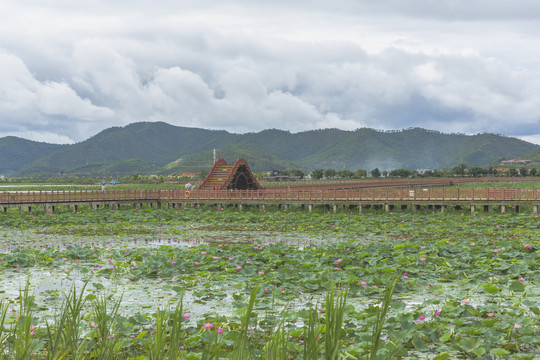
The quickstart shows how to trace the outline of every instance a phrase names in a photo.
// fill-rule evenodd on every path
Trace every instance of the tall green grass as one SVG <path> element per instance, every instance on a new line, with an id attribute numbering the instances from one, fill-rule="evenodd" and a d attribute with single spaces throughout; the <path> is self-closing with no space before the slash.
<path id="1" fill-rule="evenodd" d="M 303 323 L 300 327 L 287 323 L 285 308 L 280 318 L 271 326 L 271 335 L 261 341 L 260 333 L 256 335 L 257 326 L 255 322 L 258 287 L 252 289 L 246 305 L 240 312 L 240 322 L 232 343 L 216 330 L 200 329 L 197 334 L 201 340 L 197 351 L 189 352 L 179 347 L 186 338 L 193 335 L 193 328 L 183 330 L 183 295 L 173 310 L 157 308 L 152 329 L 147 329 L 139 334 L 139 346 L 133 347 L 125 346 L 130 340 L 122 334 L 118 313 L 123 297 L 116 300 L 110 295 L 85 295 L 86 283 L 78 291 L 74 285 L 65 295 L 62 304 L 51 320 L 47 320 L 44 327 L 38 328 L 34 312 L 36 308 L 29 281 L 19 292 L 18 302 L 19 308 L 15 314 L 9 313 L 10 303 L 4 299 L 0 303 L 0 359 L 13 360 L 40 359 L 53 360 L 76 359 L 124 359 L 147 360 L 200 359 L 207 360 L 220 359 L 243 360 L 257 359 L 272 360 L 287 360 L 293 358 L 308 360 L 372 359 L 394 359 L 401 349 L 399 345 L 389 340 L 382 340 L 383 327 L 390 306 L 392 295 L 401 274 L 396 274 L 389 281 L 373 327 L 371 347 L 367 356 L 356 357 L 346 352 L 343 346 L 346 333 L 344 327 L 348 291 L 345 286 L 332 283 L 326 293 L 323 313 L 316 303 L 311 302 Z M 290 341 L 290 335 L 301 332 L 302 346 L 298 347 Z M 90 309 L 90 313 L 84 314 L 84 309 Z M 90 330 L 84 330 L 88 325 L 90 321 Z"/>

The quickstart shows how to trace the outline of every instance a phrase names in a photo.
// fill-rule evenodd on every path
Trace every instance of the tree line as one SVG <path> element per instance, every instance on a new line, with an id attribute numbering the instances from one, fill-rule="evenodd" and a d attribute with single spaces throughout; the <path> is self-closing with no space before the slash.
<path id="1" fill-rule="evenodd" d="M 377 178 L 421 178 L 442 177 L 465 176 L 473 177 L 494 176 L 527 177 L 525 176 L 537 176 L 539 173 L 538 169 L 525 167 L 517 168 L 510 168 L 503 171 L 497 169 L 491 166 L 487 168 L 476 166 L 468 167 L 464 163 L 450 169 L 439 170 L 435 169 L 419 170 L 413 170 L 401 168 L 390 170 L 382 170 L 375 168 L 371 170 L 361 169 L 354 171 L 350 170 L 320 169 L 314 169 L 311 173 L 307 174 L 300 170 L 294 169 L 282 172 L 292 176 L 299 176 L 303 178 L 309 175 L 311 179 L 319 180 L 320 179 L 334 179 L 338 178 L 347 179 L 359 179 L 368 177 Z"/>

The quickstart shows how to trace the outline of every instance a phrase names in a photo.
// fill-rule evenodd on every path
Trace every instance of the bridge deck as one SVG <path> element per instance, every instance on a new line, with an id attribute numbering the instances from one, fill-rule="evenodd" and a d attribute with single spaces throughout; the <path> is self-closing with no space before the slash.
<path id="1" fill-rule="evenodd" d="M 301 187 L 283 188 L 256 190 L 223 190 L 201 189 L 188 192 L 182 189 L 166 190 L 135 190 L 77 191 L 0 192 L 0 206 L 5 210 L 9 207 L 23 207 L 38 206 L 51 207 L 57 205 L 75 206 L 85 204 L 94 205 L 135 203 L 156 203 L 157 206 L 175 204 L 255 204 L 262 205 L 266 204 L 343 205 L 429 205 L 533 205 L 535 213 L 540 199 L 540 189 L 495 188 L 368 188 L 352 189 Z"/>

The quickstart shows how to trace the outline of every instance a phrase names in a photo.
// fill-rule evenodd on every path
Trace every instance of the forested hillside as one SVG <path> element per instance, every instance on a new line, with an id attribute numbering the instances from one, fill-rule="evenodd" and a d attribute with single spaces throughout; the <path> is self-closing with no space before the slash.
<path id="1" fill-rule="evenodd" d="M 361 169 L 438 169 L 449 168 L 464 163 L 470 166 L 487 166 L 495 163 L 498 159 L 524 157 L 539 150 L 540 146 L 514 138 L 490 134 L 467 135 L 459 134 L 448 134 L 417 128 L 387 132 L 364 128 L 353 131 L 333 129 L 316 130 L 297 133 L 272 129 L 256 133 L 234 134 L 227 132 L 174 126 L 160 122 L 145 122 L 110 128 L 80 143 L 69 145 L 58 145 L 38 143 L 12 137 L 0 139 L 0 174 L 22 176 L 93 175 L 167 174 L 189 171 L 209 170 L 213 158 L 212 151 L 216 148 L 218 156 L 231 162 L 241 156 L 246 159 L 254 171 L 266 171 L 274 169 L 298 169 L 309 171 L 316 168 Z"/>

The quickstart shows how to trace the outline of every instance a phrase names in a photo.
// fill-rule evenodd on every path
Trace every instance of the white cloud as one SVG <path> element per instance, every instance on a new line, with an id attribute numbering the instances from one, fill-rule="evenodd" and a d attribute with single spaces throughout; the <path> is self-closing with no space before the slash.
<path id="1" fill-rule="evenodd" d="M 82 140 L 107 127 L 139 121 L 165 121 L 175 125 L 194 126 L 240 132 L 277 128 L 299 131 L 325 127 L 352 129 L 365 126 L 386 129 L 420 126 L 436 130 L 470 133 L 487 131 L 514 136 L 526 136 L 540 128 L 540 65 L 536 60 L 540 55 L 538 19 L 540 2 L 523 0 L 517 4 L 499 0 L 472 0 L 465 5 L 429 0 L 406 3 L 398 0 L 366 1 L 343 0 L 336 3 L 312 1 L 258 3 L 239 0 L 225 3 L 160 1 L 99 1 L 84 3 L 56 0 L 38 1 L 0 2 L 0 136 L 13 133 L 42 134 L 48 138 Z"/>

